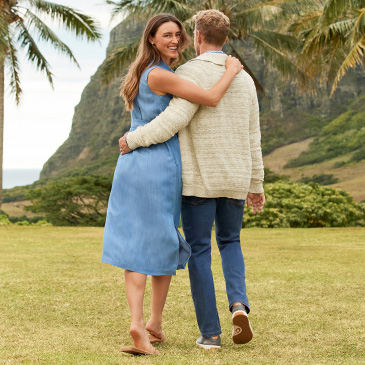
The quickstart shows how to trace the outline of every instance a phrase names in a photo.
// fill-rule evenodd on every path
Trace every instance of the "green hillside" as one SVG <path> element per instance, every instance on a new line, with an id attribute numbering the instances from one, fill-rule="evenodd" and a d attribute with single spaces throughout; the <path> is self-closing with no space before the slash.
<path id="1" fill-rule="evenodd" d="M 344 164 L 343 163 L 351 158 L 352 154 L 347 154 L 336 157 L 332 159 L 313 164 L 289 168 L 284 168 L 287 162 L 297 157 L 307 149 L 313 139 L 312 138 L 303 141 L 290 144 L 276 149 L 271 153 L 264 157 L 264 165 L 275 173 L 287 176 L 289 180 L 294 182 L 299 181 L 303 181 L 303 178 L 307 178 L 312 181 L 315 175 L 322 177 L 328 175 L 332 175 L 333 179 L 338 179 L 338 182 L 328 185 L 332 188 L 340 188 L 350 193 L 353 198 L 358 202 L 365 201 L 365 160 Z M 333 166 L 343 165 L 338 168 Z"/>
<path id="2" fill-rule="evenodd" d="M 289 161 L 284 167 L 296 167 L 318 163 L 323 161 L 327 161 L 340 156 L 351 154 L 348 159 L 337 162 L 334 167 L 340 167 L 350 163 L 358 162 L 365 159 L 365 94 L 350 104 L 347 111 L 336 118 L 321 130 L 320 134 L 313 140 L 308 149 L 303 152 L 296 158 Z"/>
<path id="3" fill-rule="evenodd" d="M 299 110 L 293 109 L 288 111 L 283 115 L 281 115 L 277 112 L 268 112 L 263 114 L 260 119 L 262 138 L 262 150 L 264 155 L 269 154 L 277 148 L 296 142 L 298 142 L 317 135 L 321 132 L 322 128 L 329 122 L 315 115 Z"/>

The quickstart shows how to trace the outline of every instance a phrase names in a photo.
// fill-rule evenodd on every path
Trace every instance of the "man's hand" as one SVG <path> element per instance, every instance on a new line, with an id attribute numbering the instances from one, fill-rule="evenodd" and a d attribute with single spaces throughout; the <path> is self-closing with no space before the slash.
<path id="1" fill-rule="evenodd" d="M 123 155 L 132 151 L 128 146 L 126 140 L 126 136 L 127 136 L 129 132 L 126 132 L 123 137 L 119 139 L 119 143 L 121 155 Z"/>
<path id="2" fill-rule="evenodd" d="M 264 193 L 248 193 L 246 200 L 247 204 L 247 208 L 249 208 L 252 203 L 252 205 L 254 214 L 259 213 L 260 213 L 265 203 L 265 197 Z"/>

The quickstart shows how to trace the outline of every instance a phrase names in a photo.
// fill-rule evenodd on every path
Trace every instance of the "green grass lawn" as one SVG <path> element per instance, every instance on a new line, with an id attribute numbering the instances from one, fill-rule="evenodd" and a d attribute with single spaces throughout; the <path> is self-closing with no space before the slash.
<path id="1" fill-rule="evenodd" d="M 165 310 L 164 325 L 167 341 L 157 346 L 163 356 L 135 358 L 120 353 L 120 346 L 133 344 L 128 334 L 129 312 L 125 295 L 122 270 L 100 262 L 103 228 L 22 227 L 10 226 L 0 228 L 0 363 L 85 364 L 324 364 L 364 364 L 365 322 L 364 298 L 365 228 L 329 229 L 247 229 L 242 232 L 242 245 L 245 257 L 248 294 L 251 306 L 250 318 L 254 332 L 254 340 L 246 345 L 234 345 L 231 339 L 231 325 L 219 255 L 213 238 L 213 265 L 218 305 L 223 333 L 221 350 L 205 350 L 197 347 L 194 342 L 199 335 L 189 288 L 188 270 L 180 271 L 173 279 Z M 150 306 L 150 285 L 149 281 L 145 302 L 147 320 Z"/>

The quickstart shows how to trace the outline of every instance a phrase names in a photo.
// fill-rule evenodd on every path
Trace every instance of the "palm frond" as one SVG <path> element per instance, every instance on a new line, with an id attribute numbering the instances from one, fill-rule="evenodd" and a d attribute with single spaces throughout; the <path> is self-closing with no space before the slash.
<path id="1" fill-rule="evenodd" d="M 355 43 L 359 37 L 362 37 L 365 33 L 365 8 L 363 8 L 355 12 L 356 16 L 357 14 L 357 18 L 354 24 L 354 25 L 351 37 L 350 36 L 350 41 L 353 43 Z"/>
<path id="2" fill-rule="evenodd" d="M 321 16 L 322 12 L 321 10 L 318 10 L 314 12 L 309 12 L 304 15 L 300 16 L 299 18 L 295 18 L 286 28 L 289 33 L 292 34 L 297 35 L 301 39 L 302 33 L 304 34 L 308 33 L 308 30 L 311 30 L 317 25 L 319 17 Z"/>
<path id="3" fill-rule="evenodd" d="M 342 16 L 343 16 L 347 13 L 357 9 L 361 9 L 365 7 L 365 0 L 327 0 L 324 5 L 323 14 L 321 18 L 321 23 L 325 25 L 331 23 L 335 20 Z"/>
<path id="4" fill-rule="evenodd" d="M 323 1 L 319 0 L 300 0 L 302 1 L 294 0 L 280 0 L 279 2 L 281 7 L 283 10 L 283 15 L 287 16 L 287 15 L 291 16 L 296 15 L 303 15 L 323 9 Z"/>
<path id="5" fill-rule="evenodd" d="M 272 46 L 278 50 L 285 51 L 294 56 L 296 53 L 299 46 L 299 42 L 297 38 L 289 34 L 278 33 L 278 32 L 272 30 L 264 29 L 258 32 L 255 32 L 255 35 L 259 37 Z"/>
<path id="6" fill-rule="evenodd" d="M 99 30 L 99 25 L 93 18 L 71 8 L 63 5 L 57 4 L 44 0 L 28 0 L 33 7 L 39 12 L 47 15 L 53 20 L 58 21 L 62 25 L 68 30 L 72 31 L 76 36 L 81 38 L 85 38 L 90 41 L 96 41 L 100 39 L 102 35 Z"/>
<path id="7" fill-rule="evenodd" d="M 262 28 L 264 24 L 274 20 L 278 17 L 282 10 L 280 6 L 271 4 L 274 2 L 269 2 L 261 3 L 241 10 L 233 14 L 231 19 L 232 21 L 232 28 L 239 28 L 243 34 L 248 33 Z"/>
<path id="8" fill-rule="evenodd" d="M 321 84 L 326 83 L 328 88 L 328 84 L 331 83 L 337 72 L 337 71 L 346 55 L 346 35 L 348 32 L 350 20 L 345 20 L 330 25 L 323 28 L 318 24 L 312 29 L 300 33 L 301 46 L 299 54 L 297 58 L 297 65 L 312 78 L 320 77 Z"/>
<path id="9" fill-rule="evenodd" d="M 343 38 L 348 37 L 348 36 L 352 31 L 354 27 L 355 23 L 355 19 L 351 18 L 349 19 L 341 19 L 333 23 L 328 26 L 328 32 L 327 37 L 330 38 L 333 36 L 342 36 Z"/>
<path id="10" fill-rule="evenodd" d="M 320 0 L 303 0 L 299 2 L 296 0 L 273 0 L 265 1 L 247 2 L 246 0 L 242 0 L 234 3 L 236 4 L 235 8 L 238 16 L 248 16 L 251 14 L 256 14 L 258 26 L 261 26 L 268 21 L 277 19 L 279 17 L 287 19 L 288 16 L 292 17 L 296 15 L 298 16 L 311 11 L 316 11 L 320 6 Z"/>
<path id="11" fill-rule="evenodd" d="M 232 25 L 232 31 L 236 28 L 240 29 L 242 34 L 246 34 L 250 32 L 265 28 L 274 29 L 278 29 L 287 27 L 287 22 L 288 18 L 292 19 L 301 16 L 305 13 L 318 11 L 320 4 L 319 0 L 304 0 L 299 3 L 297 0 L 281 0 L 261 1 L 249 2 L 242 0 L 237 2 L 231 17 Z"/>
<path id="12" fill-rule="evenodd" d="M 11 92 L 14 96 L 17 104 L 19 104 L 22 91 L 20 84 L 20 72 L 18 58 L 16 49 L 10 37 L 7 37 L 7 45 L 8 53 L 6 59 L 6 64 L 10 71 L 10 88 Z"/>
<path id="13" fill-rule="evenodd" d="M 338 40 L 333 41 L 331 46 L 324 50 L 320 57 L 323 61 L 322 62 L 322 67 L 325 72 L 322 72 L 321 77 L 321 82 L 326 83 L 326 87 L 329 88 L 335 77 L 343 61 L 346 57 L 348 53 L 348 49 L 339 38 Z"/>
<path id="14" fill-rule="evenodd" d="M 69 47 L 59 39 L 55 33 L 38 17 L 29 9 L 25 12 L 24 20 L 28 20 L 27 28 L 29 29 L 33 26 L 38 33 L 40 38 L 50 43 L 57 50 L 62 54 L 64 54 L 80 68 L 80 67 L 77 61 Z"/>
<path id="15" fill-rule="evenodd" d="M 281 2 L 279 1 L 269 1 L 265 2 L 261 2 L 255 5 L 249 7 L 238 13 L 243 15 L 246 14 L 255 13 L 261 17 L 262 22 L 264 22 L 274 17 L 282 12 Z"/>
<path id="16" fill-rule="evenodd" d="M 102 66 L 102 82 L 106 84 L 110 83 L 114 79 L 121 76 L 126 66 L 130 64 L 135 58 L 137 53 L 139 42 L 139 38 L 132 41 L 115 50 L 111 55 L 107 57 Z"/>
<path id="17" fill-rule="evenodd" d="M 317 24 L 315 28 L 314 28 L 306 35 L 303 47 L 303 52 L 313 55 L 318 54 L 324 52 L 326 48 L 331 47 L 334 43 L 335 45 L 339 42 L 345 44 L 348 37 L 354 24 L 354 19 L 347 19 L 345 20 L 340 20 L 331 24 L 327 26 L 323 27 Z"/>
<path id="18" fill-rule="evenodd" d="M 302 45 L 300 54 L 298 58 L 298 64 L 305 69 L 307 73 L 314 77 L 319 76 L 320 80 L 327 83 L 327 87 L 332 83 L 331 97 L 338 86 L 338 84 L 349 68 L 364 63 L 364 46 L 363 42 L 365 30 L 365 0 L 327 0 L 324 4 L 323 11 L 316 24 L 311 24 L 307 21 L 308 29 L 291 26 L 290 30 L 295 30 L 302 41 Z"/>
<path id="19" fill-rule="evenodd" d="M 112 17 L 115 17 L 116 15 L 120 15 L 121 13 L 127 16 L 135 14 L 136 12 L 140 13 L 141 12 L 141 8 L 145 11 L 146 11 L 146 7 L 145 5 L 146 1 L 135 1 L 131 0 L 119 1 L 105 0 L 106 4 L 113 6 L 111 11 Z"/>
<path id="20" fill-rule="evenodd" d="M 310 56 L 320 55 L 326 48 L 330 47 L 332 43 L 337 43 L 338 39 L 343 35 L 339 31 L 340 27 L 336 29 L 336 25 L 332 25 L 332 27 L 330 30 L 330 26 L 323 28 L 317 24 L 314 28 L 307 32 L 302 34 L 304 40 L 302 48 L 302 52 Z"/>
<path id="21" fill-rule="evenodd" d="M 345 75 L 349 68 L 353 68 L 360 64 L 363 64 L 364 60 L 365 50 L 365 36 L 363 35 L 361 39 L 356 43 L 348 53 L 346 57 L 339 68 L 333 82 L 331 92 L 331 97 L 336 90 L 341 79 Z"/>
<path id="22" fill-rule="evenodd" d="M 17 21 L 16 26 L 19 32 L 18 39 L 22 48 L 27 48 L 26 50 L 27 56 L 29 61 L 35 64 L 38 70 L 45 73 L 51 86 L 53 87 L 53 83 L 52 74 L 48 62 L 38 48 L 36 43 L 30 34 L 22 21 Z"/>
<path id="23" fill-rule="evenodd" d="M 106 3 L 110 5 L 113 5 L 112 16 L 122 13 L 128 15 L 139 16 L 143 15 L 147 18 L 153 15 L 160 13 L 170 13 L 176 16 L 179 20 L 184 21 L 190 17 L 195 11 L 196 13 L 196 8 L 191 4 L 195 3 L 188 0 L 177 1 L 175 0 L 127 0 L 115 1 L 107 0 Z"/>
<path id="24" fill-rule="evenodd" d="M 256 48 L 264 57 L 266 62 L 275 68 L 280 74 L 283 78 L 288 79 L 296 79 L 301 87 L 310 87 L 310 81 L 308 75 L 300 68 L 296 64 L 294 58 L 275 47 L 271 44 L 273 39 L 277 38 L 271 35 L 266 31 L 261 31 L 259 32 L 251 33 L 249 37 L 252 37 Z M 290 45 L 288 43 L 286 46 Z"/>

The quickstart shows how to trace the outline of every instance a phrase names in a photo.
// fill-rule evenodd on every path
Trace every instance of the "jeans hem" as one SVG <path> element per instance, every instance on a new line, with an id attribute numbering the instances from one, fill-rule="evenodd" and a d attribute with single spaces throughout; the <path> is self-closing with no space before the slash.
<path id="1" fill-rule="evenodd" d="M 244 305 L 247 309 L 247 314 L 250 313 L 250 309 L 249 306 L 248 301 L 242 300 L 238 299 L 240 300 L 234 300 L 229 303 L 229 311 L 233 312 L 232 311 L 232 308 L 234 303 L 240 303 Z"/>
<path id="2" fill-rule="evenodd" d="M 212 337 L 221 335 L 222 333 L 220 330 L 218 333 L 210 334 L 205 334 L 201 333 L 202 336 L 205 337 Z"/>

